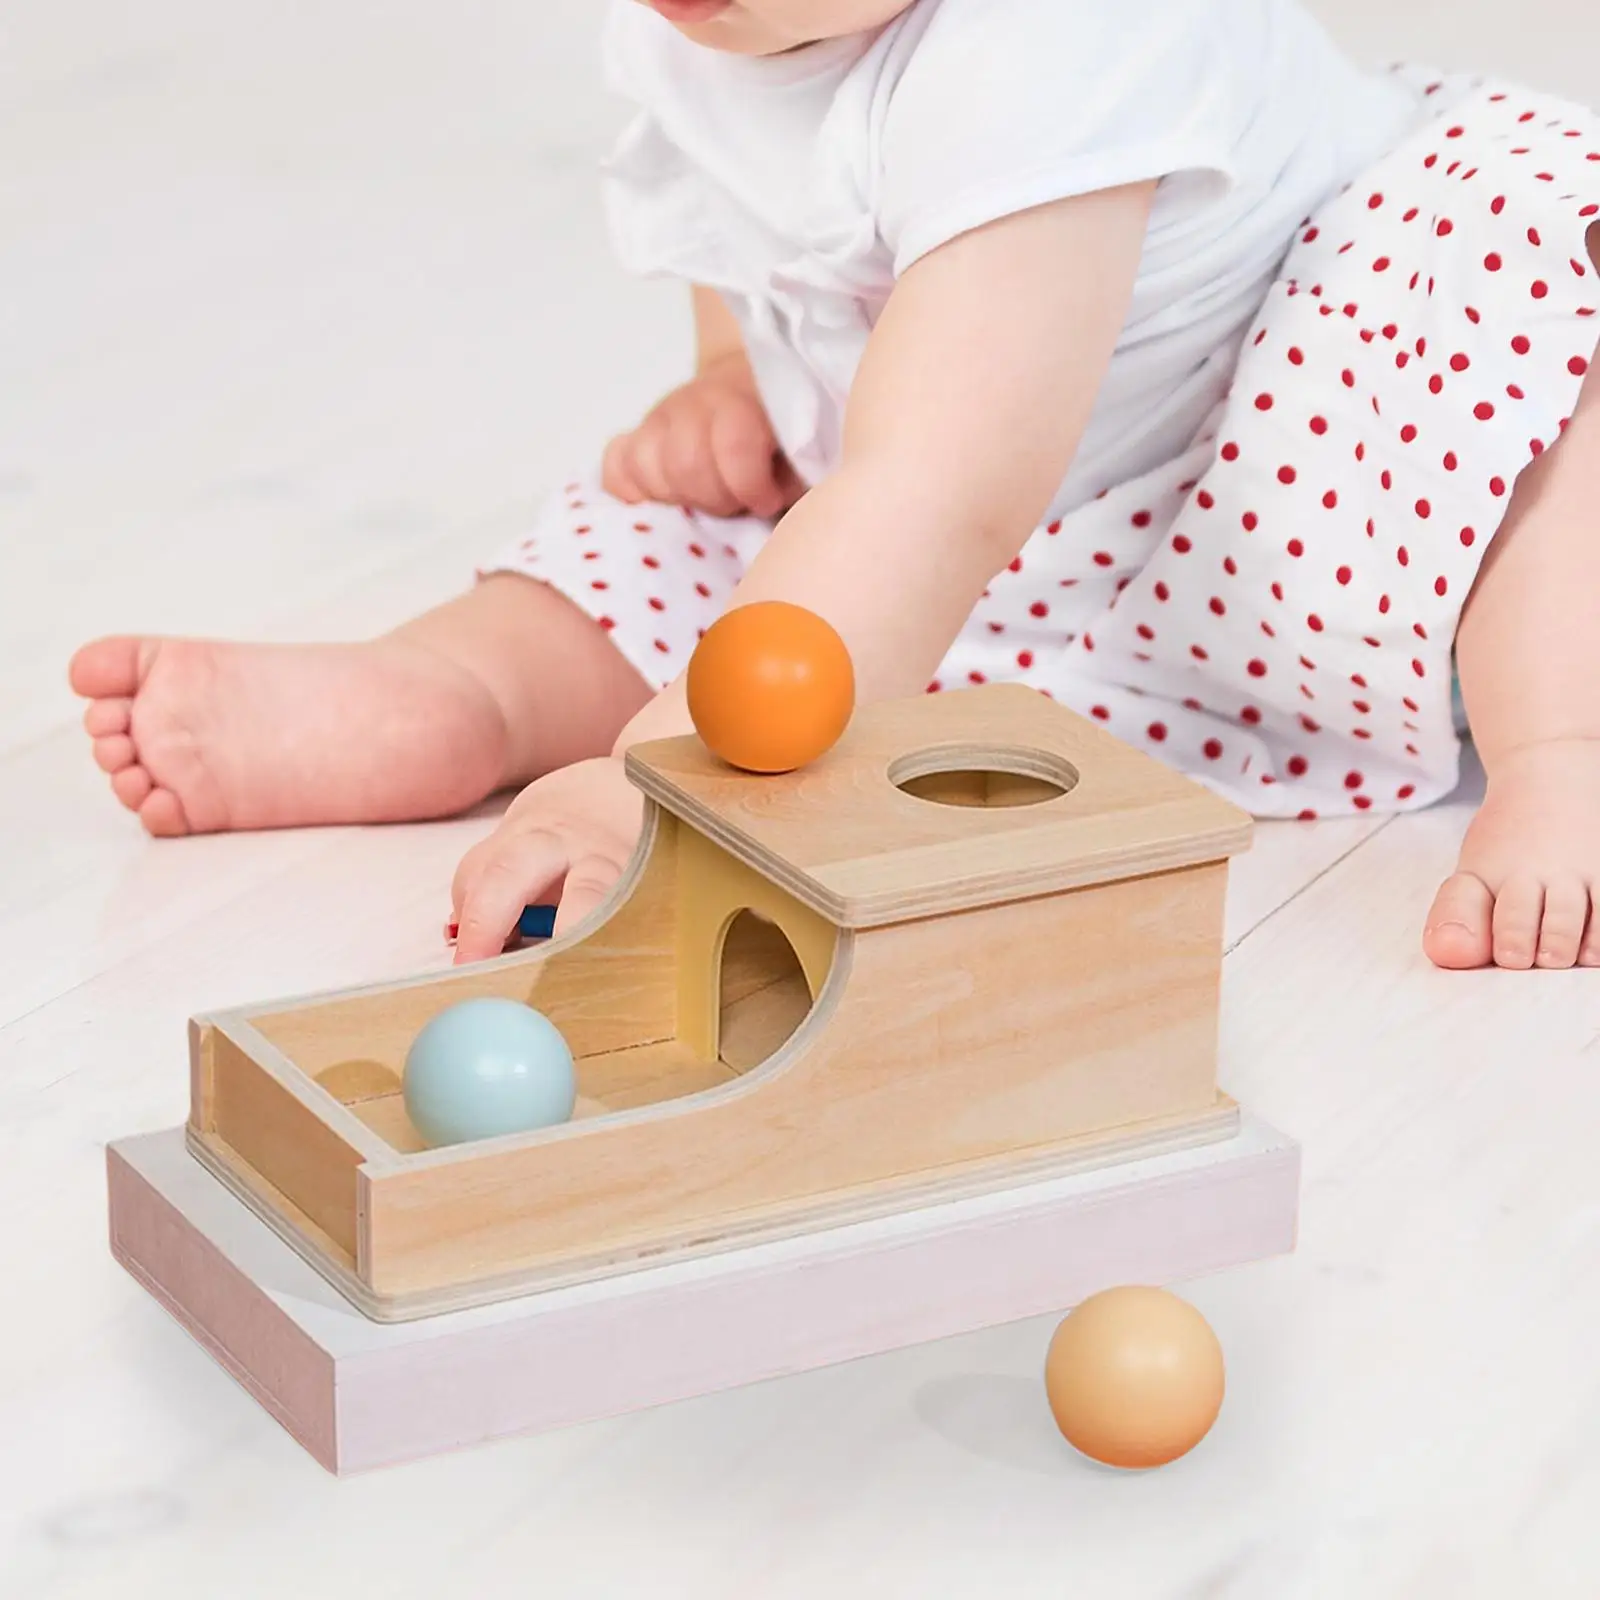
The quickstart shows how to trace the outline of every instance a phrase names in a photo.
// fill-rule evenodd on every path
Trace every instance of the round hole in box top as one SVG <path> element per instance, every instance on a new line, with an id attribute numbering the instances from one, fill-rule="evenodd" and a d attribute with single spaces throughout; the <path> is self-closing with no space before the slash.
<path id="1" fill-rule="evenodd" d="M 900 758 L 889 766 L 888 780 L 902 792 L 915 799 L 945 806 L 984 809 L 1000 809 L 1038 805 L 1063 797 L 1077 785 L 1080 773 L 1068 762 L 1052 753 L 1023 746 L 1001 747 L 962 746 L 927 749 Z"/>

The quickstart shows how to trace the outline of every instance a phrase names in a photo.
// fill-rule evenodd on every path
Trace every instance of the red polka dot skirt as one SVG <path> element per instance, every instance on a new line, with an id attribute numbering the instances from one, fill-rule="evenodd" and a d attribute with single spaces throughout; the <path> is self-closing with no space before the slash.
<path id="1" fill-rule="evenodd" d="M 1600 340 L 1600 287 L 1585 239 L 1600 216 L 1600 116 L 1514 87 L 1455 80 L 1433 87 L 1433 117 L 1302 227 L 1242 348 L 1231 390 L 1185 456 L 1040 528 L 981 600 L 930 689 L 1002 680 L 1030 683 L 1263 817 L 1308 817 L 1415 808 L 1447 795 L 1458 781 L 1459 739 L 1452 704 L 1452 646 L 1462 607 L 1524 467 L 1559 441 Z M 498 566 L 550 581 L 596 618 L 650 683 L 664 685 L 685 668 L 698 636 L 720 613 L 770 529 L 757 519 L 720 520 L 675 508 L 622 506 L 588 482 L 573 482 Z"/>
<path id="2" fill-rule="evenodd" d="M 653 688 L 662 688 L 685 670 L 698 639 L 727 606 L 740 580 L 771 532 L 771 523 L 752 517 L 724 519 L 669 505 L 627 505 L 605 493 L 596 474 L 569 482 L 543 509 L 530 533 L 482 571 L 521 573 L 549 583 L 575 602 L 607 631 L 621 652 Z"/>

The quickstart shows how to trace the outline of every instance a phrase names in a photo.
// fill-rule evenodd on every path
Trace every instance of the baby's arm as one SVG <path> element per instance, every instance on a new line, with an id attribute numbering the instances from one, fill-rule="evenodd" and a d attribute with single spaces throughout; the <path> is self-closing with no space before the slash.
<path id="1" fill-rule="evenodd" d="M 874 332 L 851 394 L 841 467 L 784 516 L 734 594 L 732 605 L 777 597 L 808 607 L 832 621 L 851 648 L 863 700 L 920 693 L 993 575 L 1011 562 L 1040 519 L 1072 459 L 1124 321 L 1139 261 L 1153 185 L 1058 203 L 990 225 L 944 246 L 905 272 Z M 558 933 L 572 928 L 599 904 L 621 873 L 637 837 L 642 802 L 615 755 L 554 771 L 522 792 L 497 831 L 464 860 L 454 890 L 460 962 L 496 954 L 524 904 L 562 886 Z M 625 729 L 615 748 L 691 730 L 681 677 L 647 705 Z"/>
<path id="2" fill-rule="evenodd" d="M 874 701 L 922 691 L 991 579 L 1018 554 L 1070 466 L 1125 319 L 1141 254 L 1154 184 L 1144 184 L 1042 206 L 965 234 L 915 263 L 901 278 L 872 335 L 849 401 L 840 468 L 785 515 L 735 592 L 730 606 L 778 598 L 815 610 L 838 628 L 854 656 L 859 698 Z M 615 749 L 690 730 L 682 676 L 630 721 Z"/>
<path id="3" fill-rule="evenodd" d="M 746 356 L 742 333 L 737 320 L 719 294 L 705 286 L 696 285 L 691 288 L 696 340 L 696 371 L 701 374 L 731 357 L 744 361 Z"/>

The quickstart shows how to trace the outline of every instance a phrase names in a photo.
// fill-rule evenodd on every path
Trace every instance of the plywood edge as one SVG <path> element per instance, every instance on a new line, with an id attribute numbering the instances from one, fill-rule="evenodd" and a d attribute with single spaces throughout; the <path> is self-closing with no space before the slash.
<path id="1" fill-rule="evenodd" d="M 843 925 L 863 929 L 950 914 L 1012 901 L 1035 898 L 1196 867 L 1222 864 L 1249 849 L 1254 823 L 1246 814 L 1224 815 L 1196 806 L 1191 796 L 1138 811 L 1152 826 L 1134 840 L 1127 839 L 1129 812 L 1080 817 L 1063 814 L 1059 828 L 1006 837 L 941 842 L 898 853 L 890 862 L 868 857 L 834 862 L 817 870 L 813 880 Z M 932 886 L 920 891 L 903 888 L 906 877 L 925 876 Z"/>
<path id="2" fill-rule="evenodd" d="M 648 752 L 653 745 L 644 745 L 625 752 L 624 763 L 627 776 L 652 804 L 712 841 L 736 859 L 786 891 L 809 908 L 837 923 L 836 908 L 828 896 L 820 893 L 814 879 L 779 856 L 756 845 L 745 832 L 727 822 L 717 810 L 698 801 L 678 788 L 671 779 L 649 764 L 641 752 Z M 667 746 L 679 742 L 671 740 L 658 742 Z"/>
<path id="3" fill-rule="evenodd" d="M 686 795 L 630 753 L 632 780 L 659 806 L 838 927 L 861 930 L 1221 861 L 1249 851 L 1255 824 L 1248 813 L 1194 785 L 1139 807 L 1088 815 L 1073 814 L 1071 793 L 1046 805 L 1061 808 L 1058 827 L 947 839 L 881 856 L 853 858 L 806 870 L 763 848 L 714 810 Z M 929 887 L 921 891 L 904 888 L 907 877 L 928 879 Z"/>
<path id="4" fill-rule="evenodd" d="M 1138 1125 L 1117 1127 L 906 1178 L 888 1178 L 841 1193 L 794 1201 L 760 1211 L 727 1214 L 714 1225 L 691 1228 L 605 1253 L 574 1256 L 530 1270 L 403 1294 L 379 1295 L 342 1261 L 325 1251 L 308 1250 L 248 1193 L 241 1197 L 370 1319 L 382 1323 L 406 1322 L 614 1276 L 673 1261 L 697 1259 L 949 1203 L 1020 1189 L 1055 1178 L 1095 1171 L 1231 1139 L 1240 1131 L 1241 1115 L 1237 1102 L 1220 1093 L 1211 1107 Z"/>
<path id="5" fill-rule="evenodd" d="M 212 1126 L 214 1106 L 212 1070 L 213 1066 L 215 1026 L 206 1018 L 198 1017 L 189 1019 L 187 1027 L 189 1070 L 189 1096 L 190 1100 L 189 1125 L 197 1129 L 206 1129 Z"/>
<path id="6" fill-rule="evenodd" d="M 331 1473 L 340 1470 L 336 1407 L 337 1374 L 334 1359 L 226 1257 L 213 1241 L 162 1194 L 113 1144 L 106 1155 L 109 1243 L 114 1259 L 265 1411 Z"/>

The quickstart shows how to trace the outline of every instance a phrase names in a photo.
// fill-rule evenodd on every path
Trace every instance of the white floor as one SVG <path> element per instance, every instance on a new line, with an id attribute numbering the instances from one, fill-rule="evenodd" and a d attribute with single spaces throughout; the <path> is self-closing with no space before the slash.
<path id="1" fill-rule="evenodd" d="M 0 1592 L 9 1597 L 345 1596 L 1125 1596 L 1156 1600 L 1594 1595 L 1600 1588 L 1600 1374 L 1594 1332 L 1600 1316 L 1600 974 L 1442 976 L 1420 961 L 1416 927 L 1468 814 L 1465 802 L 1401 824 L 1267 830 L 1236 875 L 1226 1001 L 1225 1085 L 1306 1144 L 1304 1235 L 1296 1256 L 1191 1287 L 1230 1355 L 1230 1400 L 1211 1440 L 1183 1464 L 1142 1478 L 1093 1471 L 1054 1437 L 1037 1383 L 1047 1321 L 340 1485 L 324 1476 L 114 1268 L 104 1242 L 102 1148 L 109 1137 L 178 1122 L 185 1111 L 184 1019 L 196 1009 L 441 965 L 437 930 L 453 860 L 487 823 L 147 844 L 87 760 L 61 673 L 73 643 L 107 626 L 297 637 L 376 629 L 456 586 L 553 481 L 680 370 L 687 334 L 674 292 L 621 281 L 604 254 L 592 168 L 614 119 L 584 49 L 600 0 L 421 4 L 56 0 L 0 12 L 0 1206 L 5 1295 L 0 1327 Z M 1591 0 L 1364 0 L 1325 8 L 1363 54 L 1482 63 L 1590 97 L 1600 43 Z"/>

